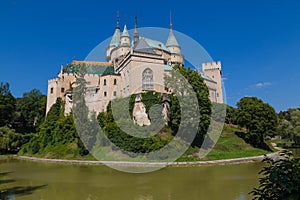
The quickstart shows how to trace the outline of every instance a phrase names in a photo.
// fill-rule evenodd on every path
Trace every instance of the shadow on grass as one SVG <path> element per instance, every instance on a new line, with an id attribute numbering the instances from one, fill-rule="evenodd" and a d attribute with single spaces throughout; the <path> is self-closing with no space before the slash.
<path id="1" fill-rule="evenodd" d="M 48 185 L 30 186 L 20 186 L 6 187 L 8 188 L 2 187 L 2 184 L 6 184 L 14 182 L 16 182 L 16 181 L 12 179 L 8 179 L 6 180 L 0 180 L 0 187 L 1 185 L 0 194 L 0 200 L 5 200 L 12 199 L 9 197 L 13 196 L 22 195 L 28 195 L 33 194 L 34 191 L 45 188 Z M 1 172 L 0 174 L 0 178 L 1 178 L 10 174 L 14 172 Z"/>
<path id="2" fill-rule="evenodd" d="M 264 142 L 266 141 L 260 142 L 257 141 L 261 141 L 260 140 L 257 135 L 252 135 L 247 133 L 241 132 L 235 132 L 235 136 L 236 135 L 242 139 L 248 144 L 249 144 L 254 147 L 257 148 L 268 151 L 272 152 L 272 149 L 268 146 L 269 145 Z"/>

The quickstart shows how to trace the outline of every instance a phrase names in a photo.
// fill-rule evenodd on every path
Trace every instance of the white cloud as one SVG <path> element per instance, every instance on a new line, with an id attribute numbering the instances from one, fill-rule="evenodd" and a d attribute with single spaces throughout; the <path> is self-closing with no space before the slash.
<path id="1" fill-rule="evenodd" d="M 224 81 L 228 80 L 228 78 L 226 77 L 222 77 L 223 82 Z"/>
<path id="2" fill-rule="evenodd" d="M 262 82 L 255 84 L 256 89 L 257 88 L 261 88 L 266 87 L 271 85 L 271 83 L 269 82 Z"/>

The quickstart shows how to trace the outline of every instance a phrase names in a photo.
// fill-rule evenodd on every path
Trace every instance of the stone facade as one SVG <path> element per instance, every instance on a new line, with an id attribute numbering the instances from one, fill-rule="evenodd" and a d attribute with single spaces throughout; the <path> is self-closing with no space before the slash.
<path id="1" fill-rule="evenodd" d="M 85 79 L 87 83 L 87 87 L 85 99 L 89 110 L 97 113 L 105 111 L 109 101 L 115 98 L 127 97 L 132 94 L 139 94 L 146 91 L 153 91 L 165 93 L 164 84 L 164 75 L 170 71 L 175 64 L 184 65 L 184 57 L 181 53 L 181 48 L 176 39 L 171 26 L 169 36 L 166 43 L 139 36 L 137 22 L 135 22 L 134 36 L 132 41 L 125 24 L 122 33 L 118 24 L 110 43 L 106 50 L 106 62 L 78 61 L 74 61 L 62 68 L 57 78 L 48 81 L 47 113 L 58 97 L 62 98 L 65 103 L 65 114 L 69 113 L 72 108 L 72 90 L 76 84 L 76 73 L 79 67 L 85 65 L 87 68 Z M 221 77 L 222 73 L 221 62 L 202 63 L 202 76 L 209 90 L 210 100 L 214 102 L 223 103 L 222 82 Z M 137 111 L 135 116 L 141 120 L 137 123 L 150 124 L 142 105 L 136 102 L 135 109 Z"/>

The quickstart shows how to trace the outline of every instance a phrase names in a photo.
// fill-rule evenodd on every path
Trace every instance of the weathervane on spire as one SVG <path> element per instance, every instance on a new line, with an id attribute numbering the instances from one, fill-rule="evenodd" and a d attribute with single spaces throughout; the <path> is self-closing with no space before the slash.
<path id="1" fill-rule="evenodd" d="M 170 29 L 174 28 L 173 27 L 172 20 L 172 14 L 170 9 Z"/>
<path id="2" fill-rule="evenodd" d="M 119 10 L 117 10 L 117 17 L 116 15 L 117 19 L 117 27 L 115 28 L 120 28 L 119 22 L 120 20 L 119 14 Z"/>

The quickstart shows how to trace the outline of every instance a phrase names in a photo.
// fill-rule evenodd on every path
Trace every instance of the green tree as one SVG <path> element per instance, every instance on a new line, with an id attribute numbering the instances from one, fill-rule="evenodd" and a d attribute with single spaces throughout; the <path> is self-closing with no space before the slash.
<path id="1" fill-rule="evenodd" d="M 264 140 L 266 136 L 273 136 L 276 132 L 278 124 L 278 118 L 276 113 L 274 109 L 270 105 L 265 103 L 261 100 L 255 97 L 244 97 L 237 103 L 238 107 L 238 113 L 237 122 L 239 126 L 247 129 L 247 138 L 248 142 L 252 144 L 253 146 L 268 149 L 267 145 L 265 144 Z"/>
<path id="2" fill-rule="evenodd" d="M 81 155 L 87 155 L 93 148 L 95 144 L 96 140 L 96 136 L 98 133 L 98 122 L 97 122 L 95 113 L 92 113 L 90 117 L 89 115 L 89 111 L 85 101 L 86 87 L 86 81 L 84 77 L 86 73 L 86 65 L 81 65 L 76 74 L 77 78 L 76 79 L 76 86 L 73 90 L 73 101 L 74 107 L 73 105 L 74 113 L 74 119 L 76 127 L 76 129 L 82 142 L 79 146 Z M 84 145 L 81 144 L 83 143 Z"/>
<path id="3" fill-rule="evenodd" d="M 295 108 L 291 108 L 287 110 L 289 111 L 279 113 L 280 121 L 279 125 L 278 126 L 278 133 L 282 136 L 286 138 L 289 138 L 293 143 L 294 141 L 294 145 L 299 146 L 300 144 L 300 110 Z"/>
<path id="4" fill-rule="evenodd" d="M 191 125 L 190 121 L 186 120 L 182 121 L 182 115 L 181 110 L 189 111 L 184 108 L 187 107 L 191 108 L 191 105 L 198 106 L 199 110 L 199 113 L 197 113 L 197 116 L 184 116 L 184 118 L 198 118 L 200 122 L 199 123 L 198 130 L 195 138 L 192 144 L 192 146 L 200 147 L 207 132 L 210 122 L 211 108 L 212 104 L 209 98 L 209 94 L 208 89 L 201 75 L 189 68 L 186 68 L 182 66 L 175 65 L 170 75 L 165 78 L 165 85 L 168 90 L 172 91 L 174 97 L 170 96 L 171 101 L 170 112 L 170 120 L 169 125 L 176 134 L 179 126 L 187 127 Z M 180 107 L 179 101 L 175 99 L 180 96 L 184 96 L 188 98 L 186 93 L 187 89 L 186 90 L 187 85 L 181 80 L 180 76 L 183 76 L 188 82 L 191 86 L 197 97 L 198 105 L 193 102 L 185 102 L 190 105 L 180 105 L 184 107 Z M 189 114 L 194 115 L 192 110 Z M 188 137 L 189 134 L 187 130 L 186 136 Z"/>
<path id="5" fill-rule="evenodd" d="M 264 176 L 258 180 L 260 184 L 258 188 L 254 188 L 254 190 L 250 192 L 254 197 L 254 199 L 263 200 L 296 200 L 300 199 L 300 158 L 292 158 L 292 154 L 289 152 L 283 152 L 280 156 L 282 157 L 278 160 L 274 160 L 267 157 L 262 161 L 268 165 L 262 169 L 259 173 Z"/>
<path id="6" fill-rule="evenodd" d="M 237 108 L 233 108 L 233 107 L 227 105 L 226 108 L 226 114 L 225 123 L 228 124 L 232 124 L 237 125 L 237 120 L 238 112 Z"/>
<path id="7" fill-rule="evenodd" d="M 0 127 L 0 152 L 5 153 L 14 153 L 18 152 L 22 145 L 28 142 L 30 138 L 30 135 L 23 135 L 15 132 L 15 130 L 7 127 Z"/>
<path id="8" fill-rule="evenodd" d="M 16 101 L 12 94 L 11 94 L 8 83 L 2 83 L 1 81 L 0 86 L 0 126 L 4 126 L 10 124 L 13 120 L 15 112 L 16 106 Z"/>
<path id="9" fill-rule="evenodd" d="M 22 98 L 18 101 L 17 105 L 17 109 L 20 113 L 20 119 L 22 120 L 24 127 L 32 128 L 37 126 L 40 125 L 44 118 L 46 109 L 46 96 L 41 93 L 38 89 L 34 89 L 29 92 L 25 93 L 24 93 Z"/>

